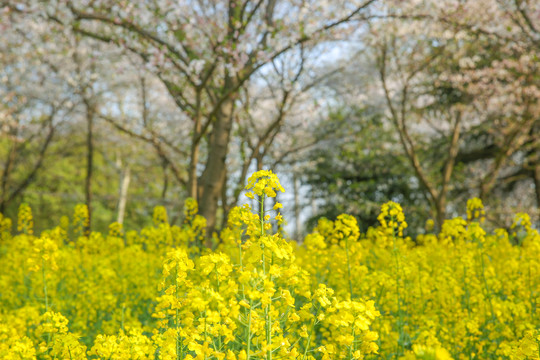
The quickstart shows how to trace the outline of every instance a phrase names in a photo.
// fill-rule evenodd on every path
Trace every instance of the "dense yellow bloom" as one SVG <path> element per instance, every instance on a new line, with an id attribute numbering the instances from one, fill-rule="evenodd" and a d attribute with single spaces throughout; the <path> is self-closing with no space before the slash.
<path id="1" fill-rule="evenodd" d="M 198 205 L 192 198 L 185 202 L 184 221 L 178 226 L 169 224 L 165 207 L 155 208 L 152 225 L 137 231 L 125 231 L 120 224 L 112 223 L 107 234 L 87 231 L 87 207 L 78 205 L 71 225 L 65 217 L 58 226 L 34 237 L 31 210 L 22 205 L 15 235 L 11 233 L 11 219 L 0 217 L 0 359 L 85 359 L 250 360 L 425 359 L 539 359 L 540 289 L 540 236 L 527 215 L 519 213 L 511 229 L 489 231 L 482 225 L 483 207 L 477 198 L 468 202 L 466 218 L 447 219 L 439 233 L 425 233 L 414 239 L 404 236 L 407 225 L 400 205 L 392 202 L 381 205 L 380 225 L 361 234 L 355 217 L 340 214 L 335 220 L 322 219 L 301 245 L 288 240 L 279 229 L 281 203 L 265 210 L 264 199 L 284 190 L 271 171 L 258 171 L 248 180 L 247 195 L 259 199 L 257 210 L 247 205 L 231 209 L 226 226 L 220 233 L 216 251 L 203 248 L 207 220 L 197 214 Z"/>
<path id="2" fill-rule="evenodd" d="M 113 335 L 109 336 L 105 335 L 98 335 L 93 347 L 87 354 L 92 355 L 98 359 L 115 360 L 149 360 L 154 359 L 155 348 L 149 338 L 141 334 L 140 330 L 132 329 L 125 331 L 121 330 L 119 335 Z"/>
<path id="3" fill-rule="evenodd" d="M 34 342 L 24 334 L 10 324 L 0 322 L 0 358 L 7 360 L 18 360 L 23 359 L 27 360 L 36 359 L 36 352 Z"/>
<path id="4" fill-rule="evenodd" d="M 511 358 L 517 360 L 532 360 L 536 360 L 540 359 L 540 330 L 538 331 L 527 331 L 524 337 L 519 342 L 512 350 L 511 354 Z"/>

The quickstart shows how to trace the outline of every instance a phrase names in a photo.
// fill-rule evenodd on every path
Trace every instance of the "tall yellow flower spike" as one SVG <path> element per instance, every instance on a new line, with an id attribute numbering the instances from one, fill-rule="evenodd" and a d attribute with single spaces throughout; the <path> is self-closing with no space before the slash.
<path id="1" fill-rule="evenodd" d="M 25 203 L 20 205 L 18 213 L 18 218 L 17 229 L 18 231 L 29 235 L 33 235 L 33 220 L 32 213 L 31 209 L 29 205 Z"/>
<path id="2" fill-rule="evenodd" d="M 248 183 L 245 188 L 247 190 L 252 190 L 245 194 L 248 197 L 253 198 L 253 194 L 258 195 L 260 198 L 264 195 L 268 197 L 277 197 L 276 191 L 285 192 L 284 188 L 281 185 L 278 177 L 270 170 L 261 170 L 256 172 L 248 179 Z"/>
<path id="3" fill-rule="evenodd" d="M 396 230 L 399 236 L 403 236 L 403 230 L 408 226 L 405 220 L 405 216 L 401 205 L 392 201 L 389 201 L 381 206 L 381 212 L 377 219 L 381 224 L 382 228 Z"/>
<path id="4" fill-rule="evenodd" d="M 467 221 L 470 222 L 476 220 L 480 221 L 478 222 L 483 222 L 485 219 L 485 213 L 484 206 L 481 199 L 480 199 L 476 197 L 475 198 L 469 199 L 467 202 Z"/>

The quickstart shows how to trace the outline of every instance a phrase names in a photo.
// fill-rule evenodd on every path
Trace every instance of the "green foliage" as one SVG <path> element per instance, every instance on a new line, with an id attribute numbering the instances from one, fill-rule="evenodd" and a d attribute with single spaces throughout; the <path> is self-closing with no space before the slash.
<path id="1" fill-rule="evenodd" d="M 306 184 L 312 185 L 315 198 L 323 200 L 318 213 L 313 216 L 308 225 L 312 227 L 321 216 L 333 219 L 342 213 L 349 213 L 358 218 L 361 228 L 365 229 L 376 224 L 380 203 L 392 200 L 405 204 L 406 211 L 425 218 L 428 209 L 408 164 L 407 158 L 403 155 L 390 125 L 383 119 L 382 114 L 375 109 L 352 109 L 334 112 L 327 121 L 335 127 L 335 138 L 311 152 L 309 157 L 314 166 L 305 171 Z M 412 222 L 411 229 L 420 228 L 423 224 Z"/>
<path id="2" fill-rule="evenodd" d="M 129 161 L 135 163 L 131 165 L 133 181 L 130 183 L 124 224 L 128 229 L 150 224 L 149 218 L 155 205 L 166 205 L 173 215 L 173 220 L 179 218 L 181 198 L 177 200 L 178 206 L 172 209 L 174 203 L 167 198 L 163 198 L 163 170 L 142 147 L 140 151 L 129 151 L 119 147 L 129 142 L 116 142 L 106 136 L 107 127 L 103 126 L 98 129 L 94 159 L 94 167 L 92 185 L 92 230 L 106 232 L 109 223 L 117 220 L 120 178 L 120 170 L 115 162 L 118 156 L 122 156 Z M 67 126 L 51 145 L 42 167 L 38 171 L 30 184 L 22 193 L 7 204 L 4 213 L 6 217 L 15 218 L 20 204 L 27 203 L 32 207 L 37 233 L 54 226 L 59 223 L 61 217 L 70 213 L 65 209 L 73 209 L 77 204 L 86 202 L 84 190 L 86 171 L 86 146 L 84 140 L 85 134 Z M 34 144 L 28 144 L 28 148 L 18 155 L 25 158 L 17 163 L 8 181 L 8 190 L 18 185 L 30 171 L 35 162 L 36 150 Z M 4 159 L 11 142 L 0 136 L 0 159 Z"/>

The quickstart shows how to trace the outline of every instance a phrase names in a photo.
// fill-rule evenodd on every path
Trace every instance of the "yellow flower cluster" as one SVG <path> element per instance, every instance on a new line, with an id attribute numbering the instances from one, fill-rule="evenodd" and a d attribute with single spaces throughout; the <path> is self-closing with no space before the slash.
<path id="1" fill-rule="evenodd" d="M 12 223 L 11 219 L 6 217 L 4 217 L 0 212 L 0 244 L 9 239 L 11 235 Z"/>
<path id="2" fill-rule="evenodd" d="M 380 214 L 377 218 L 380 223 L 383 230 L 388 230 L 392 236 L 398 235 L 399 236 L 403 236 L 403 231 L 407 226 L 402 208 L 400 204 L 391 201 L 382 205 Z"/>
<path id="3" fill-rule="evenodd" d="M 47 266 L 50 270 L 57 270 L 57 264 L 56 260 L 58 247 L 56 242 L 51 239 L 48 235 L 44 235 L 39 238 L 35 238 L 35 239 L 32 245 L 33 247 L 32 252 L 29 256 L 28 260 L 29 270 L 35 272 L 40 271 L 43 267 Z"/>
<path id="4" fill-rule="evenodd" d="M 517 345 L 516 344 L 512 350 L 512 357 L 517 360 L 540 360 L 540 331 L 527 331 L 523 339 L 519 341 Z"/>
<path id="5" fill-rule="evenodd" d="M 215 250 L 203 248 L 207 221 L 197 213 L 197 202 L 191 198 L 185 202 L 185 220 L 178 226 L 169 224 L 165 208 L 155 208 L 152 225 L 137 231 L 123 229 L 119 223 L 112 223 L 107 234 L 85 231 L 86 207 L 78 206 L 71 222 L 64 218 L 58 227 L 34 236 L 30 210 L 22 205 L 16 234 L 11 234 L 11 221 L 0 216 L 0 359 L 201 359 L 235 360 L 434 359 L 539 359 L 540 237 L 525 214 L 519 214 L 510 232 L 500 229 L 488 233 L 479 223 L 484 215 L 480 201 L 469 201 L 466 217 L 447 220 L 438 234 L 426 233 L 412 239 L 406 236 L 406 220 L 400 205 L 392 202 L 382 205 L 379 226 L 361 234 L 354 216 L 341 215 L 334 221 L 322 219 L 301 245 L 287 240 L 275 226 L 283 219 L 269 216 L 283 207 L 278 202 L 266 209 L 264 200 L 283 190 L 275 173 L 260 170 L 247 181 L 248 198 L 258 196 L 257 208 L 246 205 L 232 209 Z"/>
<path id="6" fill-rule="evenodd" d="M 31 209 L 29 205 L 25 203 L 20 205 L 18 213 L 17 231 L 20 232 L 31 235 L 33 234 L 33 220 L 32 213 Z"/>
<path id="7" fill-rule="evenodd" d="M 467 202 L 467 220 L 470 222 L 474 220 L 478 220 L 479 222 L 483 222 L 485 219 L 485 212 L 483 204 L 481 200 L 481 199 L 474 197 L 476 198 L 469 199 Z"/>
<path id="8" fill-rule="evenodd" d="M 260 197 L 264 195 L 268 197 L 276 197 L 276 190 L 283 192 L 285 191 L 281 185 L 278 177 L 270 170 L 261 170 L 256 172 L 248 179 L 248 183 L 246 189 L 251 191 L 247 192 L 246 196 L 252 199 L 254 194 Z"/>

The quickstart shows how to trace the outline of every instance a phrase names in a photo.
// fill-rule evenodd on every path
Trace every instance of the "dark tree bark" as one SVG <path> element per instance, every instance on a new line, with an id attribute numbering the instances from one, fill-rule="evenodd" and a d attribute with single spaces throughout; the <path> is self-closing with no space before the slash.
<path id="1" fill-rule="evenodd" d="M 214 230 L 216 225 L 218 204 L 226 178 L 226 159 L 227 157 L 234 112 L 234 100 L 231 98 L 223 103 L 220 110 L 216 115 L 214 122 L 212 131 L 209 138 L 209 151 L 204 172 L 201 177 L 199 187 L 199 192 L 200 214 L 207 219 L 207 246 L 211 245 L 211 235 Z"/>
<path id="2" fill-rule="evenodd" d="M 536 202 L 537 208 L 537 225 L 540 226 L 540 164 L 536 164 L 534 169 L 533 176 L 534 183 L 535 187 Z"/>
<path id="3" fill-rule="evenodd" d="M 93 172 L 94 150 L 94 140 L 93 136 L 94 118 L 94 108 L 88 99 L 83 99 L 86 109 L 87 134 L 86 141 L 87 152 L 86 157 L 86 167 L 85 190 L 85 202 L 88 209 L 88 228 L 84 231 L 87 232 L 91 229 L 92 219 L 92 184 Z"/>
<path id="4" fill-rule="evenodd" d="M 8 154 L 2 174 L 1 183 L 0 206 L 0 213 L 4 213 L 6 208 L 10 202 L 25 191 L 32 183 L 35 179 L 37 174 L 42 167 L 48 149 L 54 136 L 55 131 L 55 127 L 53 123 L 53 119 L 57 110 L 53 110 L 53 111 L 44 122 L 43 128 L 47 127 L 47 133 L 44 141 L 38 152 L 37 158 L 31 169 L 22 180 L 16 185 L 12 191 L 9 190 L 9 186 L 11 172 L 16 163 L 16 157 L 19 147 L 14 143 Z"/>

